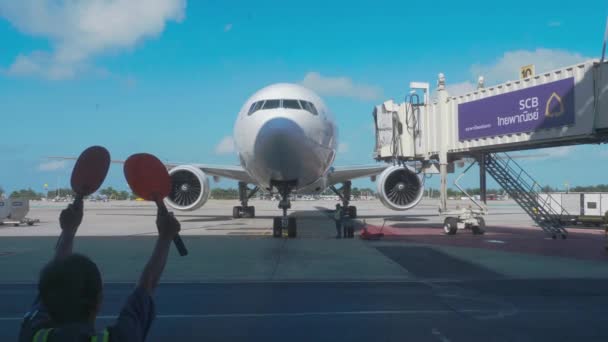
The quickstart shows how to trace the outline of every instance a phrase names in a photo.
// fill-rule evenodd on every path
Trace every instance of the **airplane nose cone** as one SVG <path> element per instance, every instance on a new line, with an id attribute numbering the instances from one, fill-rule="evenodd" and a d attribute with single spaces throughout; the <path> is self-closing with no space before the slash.
<path id="1" fill-rule="evenodd" d="M 287 118 L 273 118 L 264 123 L 256 137 L 254 150 L 259 163 L 258 167 L 265 169 L 265 173 L 269 171 L 271 180 L 284 181 L 296 181 L 305 169 L 306 159 L 310 152 L 306 135 L 300 126 L 292 120 Z"/>

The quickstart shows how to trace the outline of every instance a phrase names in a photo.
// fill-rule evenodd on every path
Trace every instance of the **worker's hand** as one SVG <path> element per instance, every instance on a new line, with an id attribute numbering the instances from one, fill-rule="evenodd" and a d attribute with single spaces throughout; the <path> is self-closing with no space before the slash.
<path id="1" fill-rule="evenodd" d="M 158 230 L 160 239 L 164 239 L 173 240 L 175 236 L 180 232 L 181 226 L 178 220 L 174 217 L 173 213 L 165 211 L 158 210 L 156 223 Z"/>
<path id="2" fill-rule="evenodd" d="M 61 212 L 59 220 L 62 231 L 69 234 L 75 235 L 78 228 L 82 221 L 83 215 L 83 204 L 82 199 L 78 199 L 72 204 L 71 204 L 65 209 Z"/>

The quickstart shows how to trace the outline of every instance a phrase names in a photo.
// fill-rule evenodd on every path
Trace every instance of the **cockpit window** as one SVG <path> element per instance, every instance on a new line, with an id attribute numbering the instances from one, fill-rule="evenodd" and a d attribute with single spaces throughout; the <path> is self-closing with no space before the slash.
<path id="1" fill-rule="evenodd" d="M 313 103 L 304 100 L 288 99 L 278 100 L 280 99 L 273 99 L 269 100 L 263 100 L 255 102 L 251 105 L 247 115 L 251 115 L 257 111 L 263 109 L 274 109 L 278 108 L 295 109 L 302 109 L 307 111 L 314 115 L 318 115 L 317 109 L 315 107 Z"/>
<path id="2" fill-rule="evenodd" d="M 304 109 L 315 115 L 318 115 L 318 113 L 315 107 L 311 102 L 300 100 L 303 110 Z"/>
<path id="3" fill-rule="evenodd" d="M 248 113 L 248 115 L 250 115 L 254 113 L 256 111 L 260 109 L 264 101 L 259 101 L 252 104 Z"/>
<path id="4" fill-rule="evenodd" d="M 292 109 L 302 109 L 298 100 L 288 99 L 284 99 L 282 102 L 283 105 L 282 106 L 283 108 Z"/>
<path id="5" fill-rule="evenodd" d="M 279 100 L 266 100 L 262 108 L 263 109 L 272 109 L 279 108 L 280 106 L 281 101 Z"/>

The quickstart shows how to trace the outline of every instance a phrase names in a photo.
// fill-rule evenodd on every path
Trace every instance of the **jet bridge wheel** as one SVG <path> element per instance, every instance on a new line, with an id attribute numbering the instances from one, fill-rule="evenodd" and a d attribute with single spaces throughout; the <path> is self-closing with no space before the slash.
<path id="1" fill-rule="evenodd" d="M 296 218 L 294 217 L 289 217 L 288 220 L 288 228 L 287 226 L 288 232 L 288 237 L 291 238 L 295 238 L 297 235 L 297 231 Z"/>
<path id="2" fill-rule="evenodd" d="M 475 235 L 483 235 L 485 232 L 485 221 L 482 217 L 478 217 L 480 218 L 477 218 L 477 225 L 472 226 L 472 233 Z"/>
<path id="3" fill-rule="evenodd" d="M 282 225 L 281 227 L 282 222 L 282 218 L 280 217 L 274 217 L 273 220 L 273 237 L 278 238 L 282 237 Z"/>
<path id="4" fill-rule="evenodd" d="M 458 229 L 457 227 L 458 219 L 454 217 L 447 217 L 444 221 L 444 227 L 443 225 L 444 233 L 447 235 L 455 235 Z"/>

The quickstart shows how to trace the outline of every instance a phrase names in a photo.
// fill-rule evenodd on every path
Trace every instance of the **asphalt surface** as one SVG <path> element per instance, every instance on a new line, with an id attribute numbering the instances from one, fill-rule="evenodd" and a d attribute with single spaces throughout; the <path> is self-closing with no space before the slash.
<path id="1" fill-rule="evenodd" d="M 163 284 L 156 294 L 157 317 L 147 341 L 438 341 L 605 341 L 608 337 L 608 298 L 605 280 L 489 280 L 440 282 L 427 281 L 389 282 L 319 282 Z M 0 340 L 5 341 L 16 340 L 17 329 L 22 316 L 35 293 L 35 285 L 0 285 Z M 105 301 L 98 327 L 111 323 L 133 286 L 128 284 L 105 284 Z"/>
<path id="2" fill-rule="evenodd" d="M 272 217 L 277 215 L 276 202 L 257 201 L 255 219 L 233 219 L 230 215 L 233 201 L 212 201 L 197 211 L 177 215 L 182 224 L 182 236 L 191 254 L 181 258 L 173 248 L 156 297 L 157 317 L 147 341 L 441 341 L 608 341 L 608 257 L 604 232 L 600 230 L 573 228 L 567 240 L 553 240 L 542 233 L 516 205 L 507 201 L 492 203 L 485 236 L 463 231 L 454 236 L 444 236 L 434 202 L 424 202 L 412 210 L 398 215 L 384 208 L 376 201 L 358 201 L 359 217 L 356 221 L 357 233 L 365 226 L 385 226 L 383 240 L 336 239 L 330 201 L 297 202 L 291 214 L 298 218 L 298 239 L 271 238 Z M 155 242 L 154 206 L 148 203 L 132 202 L 86 203 L 85 218 L 75 243 L 75 251 L 89 255 L 99 266 L 105 282 L 104 306 L 97 323 L 98 328 L 111 324 L 143 268 Z M 35 296 L 37 276 L 40 269 L 52 256 L 58 233 L 57 218 L 65 203 L 37 203 L 28 216 L 42 220 L 33 227 L 0 226 L 0 341 L 16 340 L 20 322 Z"/>

